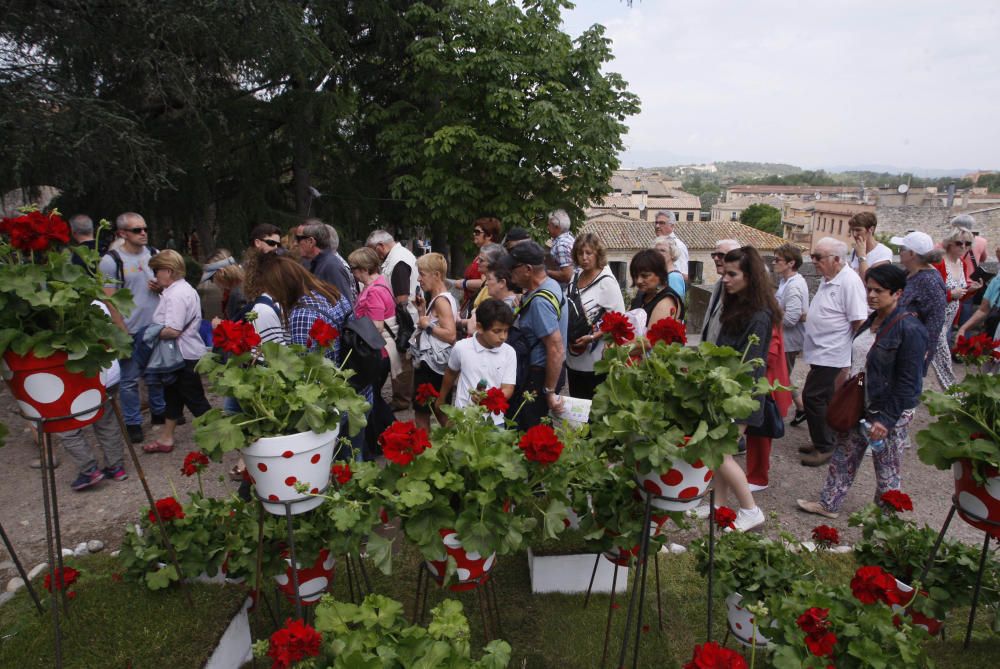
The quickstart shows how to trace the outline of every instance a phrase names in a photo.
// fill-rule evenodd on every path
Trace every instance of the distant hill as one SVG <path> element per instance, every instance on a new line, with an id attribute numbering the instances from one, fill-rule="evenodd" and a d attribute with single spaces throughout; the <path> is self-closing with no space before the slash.
<path id="1" fill-rule="evenodd" d="M 934 179 L 951 177 L 958 178 L 977 170 L 968 168 L 941 169 L 913 167 L 902 167 L 890 165 L 872 164 L 856 165 L 825 166 L 821 168 L 831 172 L 849 172 L 854 173 L 858 172 L 888 174 L 911 174 L 918 177 Z"/>

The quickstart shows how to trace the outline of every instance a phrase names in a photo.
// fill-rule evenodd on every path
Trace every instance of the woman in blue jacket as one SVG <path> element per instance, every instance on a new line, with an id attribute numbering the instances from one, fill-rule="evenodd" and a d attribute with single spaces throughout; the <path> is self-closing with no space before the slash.
<path id="1" fill-rule="evenodd" d="M 867 428 L 861 423 L 849 432 L 839 434 L 819 501 L 796 500 L 802 510 L 835 519 L 854 480 L 867 448 L 871 445 L 876 478 L 875 502 L 880 505 L 883 493 L 900 488 L 900 452 L 922 388 L 924 365 L 928 344 L 927 331 L 915 314 L 898 305 L 907 281 L 905 270 L 886 264 L 871 268 L 866 275 L 868 304 L 874 311 L 856 333 L 853 341 L 851 375 L 865 371 L 865 401 L 864 418 Z"/>

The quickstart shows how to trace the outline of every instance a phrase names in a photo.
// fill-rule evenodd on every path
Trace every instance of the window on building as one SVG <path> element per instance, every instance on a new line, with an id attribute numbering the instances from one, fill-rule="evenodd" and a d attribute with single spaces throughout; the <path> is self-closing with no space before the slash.
<path id="1" fill-rule="evenodd" d="M 692 211 L 688 211 L 686 215 L 686 220 L 690 222 L 695 220 L 694 219 L 694 212 Z"/>
<path id="2" fill-rule="evenodd" d="M 738 220 L 738 216 L 737 212 L 733 211 L 735 212 L 731 212 L 731 221 L 736 221 Z"/>
<path id="3" fill-rule="evenodd" d="M 838 223 L 838 230 L 837 234 L 840 235 L 843 233 L 843 220 L 841 219 Z"/>

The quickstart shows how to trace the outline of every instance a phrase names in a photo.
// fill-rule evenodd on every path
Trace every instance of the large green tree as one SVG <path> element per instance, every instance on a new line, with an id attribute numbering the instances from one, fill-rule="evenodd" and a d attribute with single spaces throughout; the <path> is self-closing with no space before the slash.
<path id="1" fill-rule="evenodd" d="M 251 0 L 133 0 L 107 3 L 12 0 L 0 16 L 0 188 L 55 186 L 63 190 L 62 208 L 109 216 L 130 208 L 142 212 L 156 227 L 199 232 L 205 246 L 240 245 L 251 225 L 266 221 L 288 226 L 306 214 L 318 215 L 340 227 L 343 237 L 360 239 L 376 225 L 409 234 L 422 226 L 440 247 L 478 215 L 493 214 L 523 224 L 560 205 L 575 211 L 604 190 L 620 149 L 625 120 L 639 105 L 618 75 L 602 73 L 611 52 L 599 26 L 574 41 L 558 29 L 565 1 L 406 0 L 313 0 L 258 3 Z"/>
<path id="2" fill-rule="evenodd" d="M 760 203 L 755 203 L 743 210 L 740 215 L 740 223 L 778 236 L 782 236 L 781 211 L 771 205 Z"/>

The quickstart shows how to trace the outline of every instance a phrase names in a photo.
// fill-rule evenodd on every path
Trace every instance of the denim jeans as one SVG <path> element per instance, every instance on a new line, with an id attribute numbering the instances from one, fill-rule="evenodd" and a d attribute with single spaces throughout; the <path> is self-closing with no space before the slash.
<path id="1" fill-rule="evenodd" d="M 141 425 L 143 421 L 141 410 L 141 402 L 138 384 L 139 384 L 140 373 L 138 367 L 131 358 L 120 359 L 121 374 L 120 389 L 120 401 L 126 425 Z M 147 383 L 150 410 L 152 414 L 159 415 L 165 414 L 166 406 L 162 385 Z"/>

